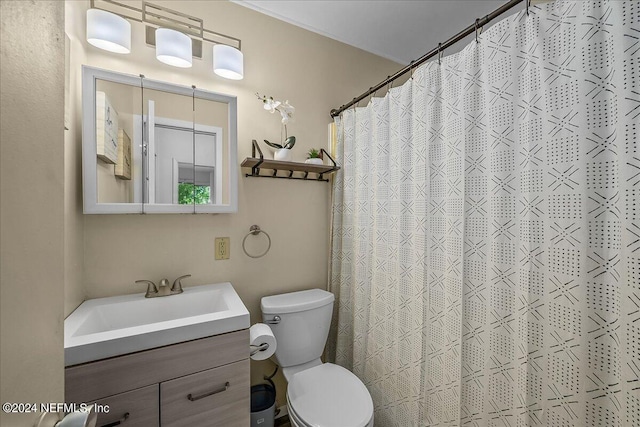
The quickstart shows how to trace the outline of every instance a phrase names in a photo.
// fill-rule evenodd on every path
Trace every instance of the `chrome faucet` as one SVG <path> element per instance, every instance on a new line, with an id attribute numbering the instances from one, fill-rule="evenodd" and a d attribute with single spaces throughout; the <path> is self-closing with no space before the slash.
<path id="1" fill-rule="evenodd" d="M 171 294 L 178 294 L 183 292 L 181 281 L 183 279 L 191 277 L 191 276 L 192 275 L 188 274 L 179 277 L 175 280 L 171 288 Z"/>
<path id="2" fill-rule="evenodd" d="M 147 290 L 145 294 L 145 298 L 150 298 L 168 296 L 182 293 L 183 291 L 181 283 L 181 280 L 192 276 L 189 274 L 181 276 L 176 279 L 171 287 L 169 287 L 169 281 L 165 278 L 162 279 L 159 284 L 158 288 L 153 281 L 147 280 L 139 280 L 135 281 L 136 284 L 141 283 L 147 283 Z"/>
<path id="3" fill-rule="evenodd" d="M 145 294 L 145 298 L 149 298 L 157 296 L 158 292 L 158 288 L 156 287 L 155 283 L 149 280 L 139 280 L 135 281 L 136 284 L 141 283 L 147 283 L 147 290 Z"/>

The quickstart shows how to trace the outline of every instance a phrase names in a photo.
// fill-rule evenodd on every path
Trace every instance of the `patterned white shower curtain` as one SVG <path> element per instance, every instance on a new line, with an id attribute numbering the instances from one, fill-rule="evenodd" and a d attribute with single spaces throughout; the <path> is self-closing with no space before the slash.
<path id="1" fill-rule="evenodd" d="M 563 1 L 532 8 L 528 17 L 523 11 L 494 25 L 461 52 L 416 69 L 411 80 L 365 107 L 347 110 L 338 121 L 338 157 L 343 166 L 334 183 L 331 287 L 338 297 L 335 360 L 360 376 L 374 397 L 376 426 L 500 426 L 597 427 L 640 426 L 640 145 L 640 2 L 639 1 Z"/>

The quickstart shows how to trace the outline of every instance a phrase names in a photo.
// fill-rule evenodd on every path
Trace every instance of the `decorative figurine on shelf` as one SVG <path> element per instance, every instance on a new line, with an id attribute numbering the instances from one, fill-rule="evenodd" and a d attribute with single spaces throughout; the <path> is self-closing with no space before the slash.
<path id="1" fill-rule="evenodd" d="M 319 150 L 314 148 L 312 148 L 308 151 L 307 156 L 307 158 L 304 163 L 311 164 L 323 165 L 324 163 Z"/>
<path id="2" fill-rule="evenodd" d="M 267 145 L 276 150 L 274 153 L 274 160 L 291 161 L 291 149 L 295 144 L 296 140 L 295 136 L 288 136 L 287 131 L 287 124 L 293 120 L 293 114 L 296 110 L 287 100 L 283 102 L 274 100 L 273 97 L 261 96 L 256 92 L 257 97 L 263 101 L 263 106 L 265 110 L 269 111 L 273 114 L 277 111 L 281 114 L 282 118 L 281 122 L 284 130 L 284 142 L 281 144 L 274 143 L 264 140 Z"/>

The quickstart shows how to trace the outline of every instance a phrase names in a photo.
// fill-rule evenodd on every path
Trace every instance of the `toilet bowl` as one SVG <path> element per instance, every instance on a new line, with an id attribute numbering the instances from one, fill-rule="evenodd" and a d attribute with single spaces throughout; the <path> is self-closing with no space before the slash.
<path id="1" fill-rule="evenodd" d="M 275 357 L 288 383 L 287 402 L 290 419 L 293 426 L 298 427 L 366 427 L 373 426 L 373 404 L 370 394 L 359 378 L 343 367 L 329 363 L 322 363 L 320 358 L 324 350 L 330 326 L 334 299 L 333 294 L 319 289 L 309 290 L 265 297 L 260 301 L 264 322 L 270 325 L 277 342 Z"/>
<path id="2" fill-rule="evenodd" d="M 295 427 L 309 427 L 313 426 L 332 427 L 363 427 L 373 426 L 373 404 L 369 392 L 361 381 L 353 374 L 343 367 L 330 363 L 326 363 L 295 374 L 288 386 L 287 401 L 291 422 Z"/>

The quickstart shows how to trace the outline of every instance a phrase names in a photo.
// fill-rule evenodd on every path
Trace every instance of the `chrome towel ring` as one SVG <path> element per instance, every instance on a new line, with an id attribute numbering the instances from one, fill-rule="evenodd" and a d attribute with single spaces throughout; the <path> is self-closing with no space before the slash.
<path id="1" fill-rule="evenodd" d="M 262 257 L 267 254 L 270 249 L 271 245 L 271 239 L 268 233 L 263 230 L 257 225 L 252 225 L 248 234 L 243 238 L 242 246 L 244 253 L 248 256 L 252 258 L 258 258 Z M 262 253 L 258 255 L 252 255 L 247 251 L 245 246 L 246 240 L 250 235 L 257 235 L 261 233 L 265 234 L 268 240 L 268 246 L 266 250 Z"/>

